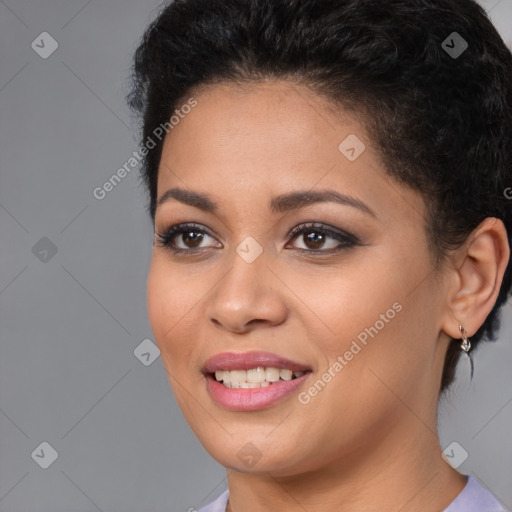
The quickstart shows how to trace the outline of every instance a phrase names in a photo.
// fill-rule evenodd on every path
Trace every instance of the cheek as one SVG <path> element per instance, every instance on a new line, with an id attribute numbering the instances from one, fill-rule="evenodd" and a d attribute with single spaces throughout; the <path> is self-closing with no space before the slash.
<path id="1" fill-rule="evenodd" d="M 296 294 L 307 298 L 307 306 L 326 328 L 326 335 L 318 338 L 322 348 L 332 357 L 342 354 L 350 348 L 352 341 L 357 340 L 363 348 L 372 339 L 380 337 L 390 330 L 390 326 L 399 320 L 403 309 L 400 299 L 401 294 L 397 292 L 396 280 L 391 281 L 389 269 L 377 264 L 361 266 L 352 265 L 337 269 L 330 275 L 325 275 L 322 280 L 302 280 L 303 284 Z"/>
<path id="2" fill-rule="evenodd" d="M 196 290 L 189 275 L 174 268 L 160 255 L 155 255 L 152 260 L 147 281 L 147 300 L 149 321 L 172 389 L 177 402 L 193 428 L 195 414 L 194 401 L 190 402 L 190 397 L 186 390 L 191 389 L 197 389 L 197 385 L 202 385 L 202 374 L 191 370 L 191 363 L 194 359 L 194 351 L 198 346 L 197 323 L 194 319 L 194 307 L 197 303 L 201 290 Z"/>
<path id="3" fill-rule="evenodd" d="M 435 293 L 430 287 L 428 280 L 417 288 L 418 276 L 428 275 L 428 266 L 416 260 L 416 270 L 411 262 L 390 265 L 390 261 L 378 260 L 350 272 L 340 272 L 339 276 L 328 280 L 321 293 L 308 292 L 308 306 L 315 311 L 329 330 L 329 335 L 317 339 L 318 346 L 325 358 L 318 370 L 320 374 L 327 371 L 336 375 L 335 384 L 329 386 L 336 394 L 331 398 L 338 403 L 365 401 L 374 402 L 394 400 L 391 390 L 412 391 L 416 384 L 422 386 L 422 377 L 427 378 L 432 370 L 429 366 L 433 355 L 434 343 L 429 343 L 435 322 L 434 315 L 428 305 Z M 404 268 L 403 272 L 397 273 L 395 268 Z M 350 403 L 357 408 L 362 404 Z"/>
<path id="4" fill-rule="evenodd" d="M 170 297 L 165 291 L 169 285 L 168 280 L 161 264 L 159 264 L 153 255 L 147 281 L 147 294 L 148 314 L 151 327 L 158 343 L 162 343 L 165 332 L 170 329 L 173 323 L 173 316 L 174 308 L 169 308 L 169 304 L 172 300 L 172 294 Z"/>
<path id="5" fill-rule="evenodd" d="M 174 270 L 164 260 L 161 256 L 155 255 L 152 260 L 147 281 L 147 300 L 149 321 L 158 346 L 162 353 L 171 355 L 170 361 L 179 362 L 180 358 L 175 356 L 185 356 L 192 346 L 190 338 L 195 332 L 191 321 L 193 314 L 193 306 L 197 301 L 197 294 L 194 289 L 193 282 L 187 275 Z M 165 357 L 163 362 L 167 366 Z"/>
<path id="6" fill-rule="evenodd" d="M 339 338 L 336 348 L 331 344 L 325 348 L 331 362 L 331 370 L 335 361 L 341 364 L 334 385 L 330 388 L 328 401 L 333 409 L 352 412 L 343 419 L 344 428 L 353 429 L 372 429 L 381 427 L 405 412 L 401 402 L 418 405 L 418 397 L 424 396 L 428 389 L 433 388 L 432 378 L 435 374 L 434 361 L 434 353 L 435 343 L 428 339 L 428 321 L 422 313 L 422 297 L 399 297 L 396 293 L 374 294 L 374 301 L 365 308 L 364 318 L 347 315 L 345 324 L 339 323 L 339 330 L 345 328 L 347 334 Z"/>

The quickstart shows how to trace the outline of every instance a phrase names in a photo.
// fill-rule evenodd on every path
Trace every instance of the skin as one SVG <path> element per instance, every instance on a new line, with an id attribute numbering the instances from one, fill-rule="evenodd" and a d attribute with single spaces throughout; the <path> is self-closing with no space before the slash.
<path id="1" fill-rule="evenodd" d="M 154 247 L 147 288 L 149 318 L 175 397 L 188 423 L 210 455 L 227 468 L 231 512 L 288 511 L 441 511 L 461 492 L 467 480 L 443 461 L 435 422 L 444 357 L 451 337 L 460 338 L 459 324 L 463 324 L 469 336 L 477 330 L 494 305 L 509 255 L 506 232 L 500 220 L 486 219 L 440 268 L 435 270 L 425 231 L 425 204 L 422 196 L 390 179 L 358 116 L 333 109 L 326 99 L 296 83 L 269 80 L 252 86 L 224 84 L 203 88 L 193 93 L 199 104 L 166 136 L 158 178 L 158 198 L 174 186 L 208 194 L 220 207 L 212 214 L 171 198 L 157 207 L 154 230 L 161 234 L 171 225 L 193 221 L 210 231 L 199 244 L 202 249 L 197 253 L 177 254 L 157 242 Z M 201 369 L 207 359 L 220 352 L 265 350 L 310 366 L 313 372 L 299 390 L 277 404 L 259 411 L 235 412 L 219 407 L 209 396 Z M 331 189 L 364 202 L 374 215 L 351 206 L 325 202 L 271 215 L 267 205 L 273 196 L 299 190 Z M 403 307 L 307 405 L 299 402 L 298 393 L 306 390 L 348 350 L 358 334 L 375 323 L 397 302 Z M 361 242 L 335 253 L 311 254 L 340 246 L 330 237 L 315 245 L 304 235 L 288 238 L 291 228 L 313 221 L 355 235 Z M 337 147 L 350 134 L 355 134 L 367 147 L 355 161 L 349 161 Z M 235 248 L 250 235 L 264 250 L 250 265 L 237 254 Z M 262 457 L 250 468 L 236 455 L 249 441 L 257 447 Z M 187 251 L 198 244 L 180 234 L 173 241 Z"/>

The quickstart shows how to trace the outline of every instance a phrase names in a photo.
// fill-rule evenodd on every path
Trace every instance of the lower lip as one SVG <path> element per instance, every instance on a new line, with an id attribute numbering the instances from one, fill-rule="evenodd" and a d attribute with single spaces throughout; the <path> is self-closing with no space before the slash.
<path id="1" fill-rule="evenodd" d="M 257 410 L 269 407 L 287 397 L 303 384 L 310 374 L 310 371 L 301 376 L 289 381 L 280 381 L 273 383 L 266 387 L 254 388 L 228 388 L 218 382 L 210 375 L 206 375 L 207 388 L 210 395 L 215 402 L 222 407 L 234 411 L 246 411 Z"/>

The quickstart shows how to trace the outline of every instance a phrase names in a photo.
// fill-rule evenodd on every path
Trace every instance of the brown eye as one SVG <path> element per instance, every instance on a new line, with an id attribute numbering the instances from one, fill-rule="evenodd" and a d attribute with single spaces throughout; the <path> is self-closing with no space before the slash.
<path id="1" fill-rule="evenodd" d="M 355 236 L 345 232 L 332 230 L 321 225 L 302 225 L 295 228 L 290 235 L 292 240 L 301 241 L 304 247 L 297 247 L 295 244 L 294 248 L 304 251 L 308 251 L 312 253 L 329 253 L 334 252 L 351 247 L 357 244 L 358 240 Z"/>
<path id="2" fill-rule="evenodd" d="M 325 234 L 315 231 L 311 231 L 303 234 L 303 239 L 308 248 L 313 249 L 320 249 L 325 243 Z"/>
<path id="3" fill-rule="evenodd" d="M 206 249 L 215 246 L 211 245 L 204 245 L 203 243 L 209 238 L 214 239 L 204 228 L 194 225 L 180 224 L 169 227 L 162 233 L 155 233 L 157 242 L 159 246 L 166 247 L 175 252 L 192 252 L 196 249 Z"/>
<path id="4" fill-rule="evenodd" d="M 186 246 L 191 247 L 195 247 L 199 246 L 205 236 L 201 233 L 196 232 L 198 231 L 186 231 L 188 232 L 184 232 L 181 236 L 182 240 Z"/>

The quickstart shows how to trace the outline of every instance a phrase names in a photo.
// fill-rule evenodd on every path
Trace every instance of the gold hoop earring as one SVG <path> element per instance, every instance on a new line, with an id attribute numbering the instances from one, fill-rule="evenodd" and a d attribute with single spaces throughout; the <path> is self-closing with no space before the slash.
<path id="1" fill-rule="evenodd" d="M 461 334 L 462 340 L 460 347 L 463 351 L 467 353 L 469 352 L 471 348 L 471 344 L 467 336 L 467 334 L 463 326 L 459 324 L 459 330 Z"/>

